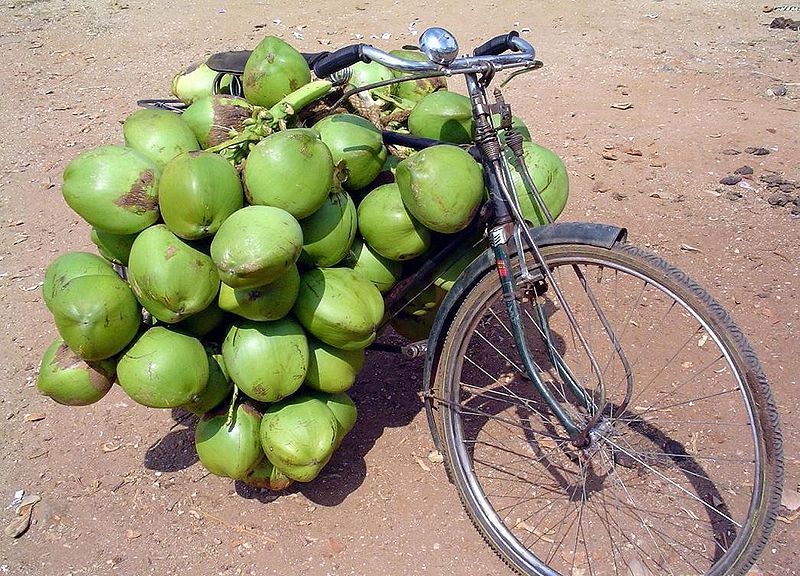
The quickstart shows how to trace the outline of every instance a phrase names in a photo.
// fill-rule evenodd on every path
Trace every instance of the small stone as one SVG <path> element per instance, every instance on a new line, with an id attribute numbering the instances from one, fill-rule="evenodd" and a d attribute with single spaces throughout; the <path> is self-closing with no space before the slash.
<path id="1" fill-rule="evenodd" d="M 613 198 L 618 201 L 621 201 L 627 197 L 627 194 L 619 192 L 614 192 L 612 195 Z"/>
<path id="2" fill-rule="evenodd" d="M 770 205 L 777 206 L 784 206 L 790 202 L 792 198 L 789 194 L 782 192 L 776 192 L 769 196 L 767 200 Z"/>
<path id="3" fill-rule="evenodd" d="M 725 155 L 739 155 L 741 152 L 735 149 L 729 148 L 730 149 L 726 149 L 722 150 L 722 154 Z"/>
<path id="4" fill-rule="evenodd" d="M 759 180 L 769 185 L 773 185 L 777 186 L 785 182 L 783 178 L 780 174 L 772 173 L 768 173 L 766 174 L 762 174 L 759 178 Z"/>
<path id="5" fill-rule="evenodd" d="M 790 212 L 792 216 L 800 216 L 800 205 L 794 205 L 791 210 L 791 212 Z"/>
<path id="6" fill-rule="evenodd" d="M 790 182 L 782 182 L 778 187 L 782 192 L 786 192 L 789 193 L 793 192 L 798 188 L 797 184 Z"/>
<path id="7" fill-rule="evenodd" d="M 746 175 L 752 175 L 753 173 L 753 168 L 749 166 L 745 165 L 736 169 L 733 174 L 745 176 Z"/>
<path id="8" fill-rule="evenodd" d="M 766 92 L 768 96 L 772 96 L 781 97 L 787 95 L 787 90 L 785 86 L 779 85 L 768 88 Z"/>
<path id="9" fill-rule="evenodd" d="M 758 156 L 768 155 L 771 152 L 767 149 L 762 147 L 747 147 L 745 150 L 746 153 Z"/>
<path id="10" fill-rule="evenodd" d="M 730 175 L 722 178 L 719 182 L 721 184 L 730 186 L 738 184 L 742 180 L 741 176 L 734 176 Z"/>
<path id="11" fill-rule="evenodd" d="M 731 191 L 726 192 L 725 197 L 729 200 L 734 201 L 738 201 L 739 199 L 743 197 L 742 193 L 738 191 L 734 190 L 729 190 Z"/>

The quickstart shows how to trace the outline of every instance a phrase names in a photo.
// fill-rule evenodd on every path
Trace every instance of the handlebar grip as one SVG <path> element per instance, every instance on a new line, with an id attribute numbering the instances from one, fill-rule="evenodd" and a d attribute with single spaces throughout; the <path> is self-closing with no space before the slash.
<path id="1" fill-rule="evenodd" d="M 498 55 L 506 51 L 518 51 L 518 49 L 513 43 L 514 38 L 519 37 L 519 33 L 516 31 L 512 31 L 506 34 L 497 36 L 493 38 L 476 48 L 473 53 L 474 56 L 479 56 Z"/>
<path id="2" fill-rule="evenodd" d="M 315 75 L 320 78 L 325 78 L 360 61 L 365 62 L 371 61 L 363 54 L 364 43 L 355 45 L 347 46 L 325 56 L 314 63 L 313 68 Z"/>

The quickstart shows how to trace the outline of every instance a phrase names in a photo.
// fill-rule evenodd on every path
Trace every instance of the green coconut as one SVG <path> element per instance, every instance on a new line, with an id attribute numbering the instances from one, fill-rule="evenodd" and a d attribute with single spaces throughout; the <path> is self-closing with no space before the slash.
<path id="1" fill-rule="evenodd" d="M 163 223 L 146 229 L 136 239 L 131 250 L 128 268 L 128 278 L 132 289 L 143 306 L 158 320 L 168 323 L 175 323 L 205 309 L 216 297 L 220 285 L 219 275 L 210 257 L 188 245 L 176 236 Z"/>
<path id="2" fill-rule="evenodd" d="M 192 401 L 181 406 L 184 410 L 200 415 L 207 413 L 222 403 L 230 394 L 233 388 L 233 383 L 228 377 L 224 366 L 224 362 L 221 354 L 213 354 L 209 348 L 206 348 L 209 370 L 207 382 L 203 388 Z"/>
<path id="3" fill-rule="evenodd" d="M 309 362 L 309 350 L 305 333 L 299 324 L 288 316 L 279 320 L 268 322 L 243 321 L 237 322 L 230 328 L 222 346 L 223 357 L 228 374 L 241 391 L 256 400 L 267 402 L 275 402 L 295 392 L 301 385 L 305 377 Z"/>
<path id="4" fill-rule="evenodd" d="M 127 117 L 123 124 L 123 132 L 126 145 L 146 156 L 160 168 L 180 153 L 200 149 L 199 144 L 191 128 L 182 119 L 180 115 L 167 110 L 146 108 L 138 110 Z"/>
<path id="5" fill-rule="evenodd" d="M 84 360 L 94 361 L 108 358 L 118 353 L 135 337 L 141 322 L 141 313 L 139 304 L 129 286 L 118 275 L 83 275 L 72 279 L 62 287 L 50 301 L 50 307 L 59 333 L 69 347 Z"/>
<path id="6" fill-rule="evenodd" d="M 472 113 L 472 106 L 469 98 L 458 93 L 446 91 L 438 91 L 425 96 L 415 105 L 408 118 L 409 131 L 416 136 L 430 138 L 457 144 L 467 144 L 472 143 L 475 128 Z"/>
<path id="7" fill-rule="evenodd" d="M 429 230 L 412 216 L 404 204 L 397 184 L 392 183 L 378 187 L 364 197 L 358 207 L 357 211 L 359 230 L 364 239 L 373 251 L 386 258 L 399 261 L 412 259 L 422 254 L 429 248 L 431 240 Z"/>
<path id="8" fill-rule="evenodd" d="M 184 239 L 193 240 L 212 235 L 216 232 L 224 220 L 243 207 L 243 193 L 239 175 L 235 168 L 221 156 L 214 153 L 197 151 L 180 154 L 165 165 L 159 184 L 159 203 L 162 217 L 167 227 L 175 234 Z"/>
<path id="9" fill-rule="evenodd" d="M 198 339 L 169 329 L 162 326 L 155 326 L 143 333 L 125 352 L 120 358 L 117 367 L 117 376 L 119 384 L 132 400 L 145 406 L 156 408 L 172 408 L 182 406 L 197 401 L 209 380 L 209 363 L 206 351 Z"/>
<path id="10" fill-rule="evenodd" d="M 379 82 L 393 79 L 394 77 L 392 70 L 377 62 L 357 62 L 349 67 L 350 73 L 350 77 L 348 80 L 348 88 L 356 88 Z M 394 83 L 384 86 L 370 89 L 358 94 L 359 98 L 364 101 L 367 105 L 383 107 L 391 98 L 394 91 Z"/>
<path id="11" fill-rule="evenodd" d="M 212 302 L 209 306 L 199 312 L 195 313 L 181 321 L 172 325 L 174 329 L 196 337 L 200 337 L 208 335 L 221 325 L 225 317 L 225 312 L 218 306 L 216 302 Z"/>
<path id="12" fill-rule="evenodd" d="M 117 273 L 109 263 L 101 257 L 87 252 L 71 252 L 60 256 L 50 263 L 46 270 L 42 289 L 43 299 L 47 307 L 52 311 L 51 303 L 53 299 L 71 280 L 83 276 L 104 275 L 116 277 Z"/>
<path id="13" fill-rule="evenodd" d="M 303 234 L 303 246 L 299 261 L 306 266 L 327 267 L 332 266 L 340 261 L 347 255 L 356 235 L 357 227 L 357 211 L 352 199 L 345 191 L 339 189 L 331 192 L 323 204 L 316 212 L 300 221 Z"/>
<path id="14" fill-rule="evenodd" d="M 487 238 L 480 237 L 473 240 L 471 244 L 461 252 L 450 255 L 439 268 L 434 279 L 434 284 L 445 291 L 450 291 L 455 282 L 464 270 L 490 246 Z"/>
<path id="15" fill-rule="evenodd" d="M 436 285 L 432 284 L 418 294 L 404 307 L 400 313 L 391 320 L 391 324 L 397 333 L 412 341 L 418 341 L 427 339 L 434 322 L 438 308 L 446 295 L 446 291 Z"/>
<path id="16" fill-rule="evenodd" d="M 276 467 L 264 456 L 252 471 L 250 471 L 242 480 L 248 485 L 255 488 L 260 488 L 278 491 L 287 489 L 293 483 L 292 479 L 288 477 Z"/>
<path id="17" fill-rule="evenodd" d="M 401 312 L 391 320 L 390 324 L 397 333 L 411 342 L 417 342 L 427 340 L 434 323 L 436 316 L 435 314 L 428 314 L 417 316 L 406 314 Z"/>
<path id="18" fill-rule="evenodd" d="M 351 247 L 346 260 L 346 265 L 374 284 L 381 293 L 388 292 L 402 277 L 403 262 L 391 260 L 376 253 L 360 238 L 356 238 Z"/>
<path id="19" fill-rule="evenodd" d="M 259 321 L 270 321 L 282 318 L 291 311 L 299 291 L 300 277 L 297 267 L 293 264 L 287 272 L 277 279 L 267 285 L 249 288 L 234 289 L 225 284 L 221 284 L 218 301 L 219 308 L 250 320 Z"/>
<path id="20" fill-rule="evenodd" d="M 512 127 L 517 130 L 525 141 L 532 141 L 529 129 L 522 119 L 514 115 L 512 115 L 511 121 Z M 501 122 L 501 118 L 500 114 L 492 114 L 492 120 L 495 127 L 499 128 Z M 500 137 L 501 141 L 505 141 L 505 136 L 504 132 L 500 132 Z"/>
<path id="21" fill-rule="evenodd" d="M 62 339 L 58 338 L 47 349 L 42 359 L 36 385 L 40 393 L 51 398 L 57 403 L 70 406 L 84 406 L 96 402 L 105 396 L 113 384 L 116 370 L 116 360 L 110 359 L 88 363 L 73 352 Z"/>
<path id="22" fill-rule="evenodd" d="M 569 182 L 567 170 L 564 164 L 557 154 L 546 148 L 532 142 L 523 142 L 523 157 L 536 187 L 554 219 L 560 215 L 566 205 L 569 194 Z M 528 193 L 513 161 L 513 154 L 509 151 L 507 155 L 512 168 L 512 178 L 516 188 L 522 212 L 526 220 L 533 225 L 545 224 L 547 220 L 545 216 L 541 211 L 533 195 Z"/>
<path id="23" fill-rule="evenodd" d="M 185 103 L 190 104 L 202 97 L 213 95 L 215 80 L 218 73 L 208 67 L 206 62 L 194 64 L 183 71 L 175 75 L 172 80 L 171 89 L 172 94 Z M 220 87 L 223 92 L 227 92 L 231 82 L 231 75 L 224 75 L 220 84 Z"/>
<path id="24" fill-rule="evenodd" d="M 283 209 L 267 206 L 248 206 L 232 214 L 220 227 L 211 244 L 211 256 L 218 269 L 223 282 L 232 288 L 248 288 L 266 285 L 280 278 L 295 264 L 301 253 L 303 244 L 303 233 L 300 225 L 294 217 Z"/>
<path id="25" fill-rule="evenodd" d="M 102 257 L 115 264 L 123 266 L 127 266 L 130 250 L 137 234 L 116 234 L 93 227 L 90 233 L 90 240 L 94 243 Z"/>
<path id="26" fill-rule="evenodd" d="M 259 432 L 262 414 L 248 403 L 240 403 L 234 411 L 232 420 L 229 424 L 227 410 L 222 410 L 207 415 L 199 421 L 195 430 L 195 445 L 199 460 L 207 470 L 216 475 L 236 479 L 244 479 L 258 464 L 263 458 Z"/>
<path id="27" fill-rule="evenodd" d="M 67 204 L 91 225 L 116 234 L 134 234 L 155 223 L 159 216 L 157 190 L 160 170 L 150 159 L 131 148 L 121 146 L 109 145 L 88 150 L 75 157 L 64 170 L 62 193 Z"/>
<path id="28" fill-rule="evenodd" d="M 357 409 L 355 405 L 348 395 L 342 392 L 333 394 L 316 392 L 311 392 L 310 395 L 319 399 L 324 402 L 334 415 L 338 423 L 337 434 L 335 444 L 338 448 L 345 436 L 351 431 L 355 424 L 357 419 Z"/>
<path id="29" fill-rule="evenodd" d="M 245 65 L 242 78 L 245 98 L 251 103 L 258 106 L 271 107 L 287 95 L 309 82 L 311 78 L 309 67 L 304 57 L 288 43 L 274 36 L 266 36 L 256 47 L 252 52 Z"/>
<path id="30" fill-rule="evenodd" d="M 336 114 L 324 118 L 315 124 L 313 129 L 319 133 L 321 139 L 331 151 L 334 165 L 339 165 L 342 161 L 347 172 L 343 185 L 347 190 L 358 190 L 372 182 L 381 171 L 387 157 L 387 151 L 383 143 L 381 132 L 367 119 L 351 114 Z"/>
<path id="31" fill-rule="evenodd" d="M 244 122 L 253 116 L 254 107 L 244 99 L 238 97 L 218 94 L 205 96 L 197 99 L 182 113 L 181 118 L 191 129 L 202 148 L 207 148 L 215 146 L 230 139 L 235 132 L 240 132 L 244 127 Z"/>
<path id="32" fill-rule="evenodd" d="M 466 228 L 476 213 L 484 197 L 484 183 L 481 167 L 468 152 L 452 145 L 440 145 L 424 149 L 404 160 L 398 166 L 396 172 L 397 185 L 404 205 L 413 216 L 426 227 L 437 232 L 452 234 Z"/>
<path id="33" fill-rule="evenodd" d="M 321 399 L 302 394 L 294 396 L 272 406 L 266 410 L 261 422 L 260 431 L 262 448 L 270 462 L 288 477 L 298 482 L 310 482 L 317 476 L 330 459 L 335 450 L 340 425 L 335 415 Z"/>
<path id="34" fill-rule="evenodd" d="M 363 349 L 345 350 L 330 346 L 313 337 L 309 337 L 310 360 L 306 375 L 305 384 L 310 388 L 322 392 L 335 393 L 347 391 L 355 382 L 358 375 L 364 364 L 365 354 Z"/>
<path id="35" fill-rule="evenodd" d="M 447 90 L 447 85 L 445 77 L 433 77 L 407 81 L 396 84 L 395 91 L 397 97 L 409 105 L 413 105 L 429 94 L 441 90 Z M 420 61 L 428 61 L 427 56 L 420 51 L 412 50 L 392 50 L 390 54 L 409 60 Z M 396 78 L 400 78 L 412 74 L 412 73 L 394 70 L 393 73 Z"/>
<path id="36" fill-rule="evenodd" d="M 264 205 L 282 208 L 298 219 L 311 215 L 323 204 L 333 184 L 334 165 L 330 150 L 320 139 L 318 133 L 310 129 L 296 128 L 277 132 L 260 141 L 250 152 L 245 163 L 243 178 L 247 199 L 250 204 Z"/>
<path id="37" fill-rule="evenodd" d="M 383 299 L 378 289 L 370 282 L 349 268 L 325 268 L 310 270 L 301 275 L 300 291 L 293 310 L 295 315 L 306 330 L 328 345 L 347 350 L 354 350 L 364 348 L 373 342 L 376 336 L 376 331 L 383 317 L 384 311 Z"/>

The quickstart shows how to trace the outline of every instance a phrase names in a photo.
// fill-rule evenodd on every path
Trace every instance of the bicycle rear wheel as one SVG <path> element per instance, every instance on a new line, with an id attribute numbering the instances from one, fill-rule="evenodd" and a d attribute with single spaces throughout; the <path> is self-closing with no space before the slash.
<path id="1" fill-rule="evenodd" d="M 587 446 L 577 449 L 522 369 L 495 270 L 489 271 L 464 297 L 447 332 L 435 376 L 433 402 L 448 471 L 476 527 L 506 562 L 521 573 L 587 575 L 744 574 L 765 545 L 776 516 L 782 478 L 782 447 L 776 408 L 764 374 L 748 342 L 721 306 L 682 272 L 650 254 L 626 244 L 609 249 L 579 245 L 548 246 L 542 252 L 586 336 L 605 382 L 607 404 Z M 559 303 L 541 281 L 519 296 L 528 345 L 551 391 L 577 422 L 588 422 L 590 413 L 565 382 L 566 371 L 557 367 L 562 360 L 582 388 L 596 396 L 598 379 Z M 578 266 L 605 318 L 605 327 L 574 270 Z M 540 333 L 546 326 L 556 350 L 548 350 Z M 537 305 L 547 321 L 537 325 Z"/>

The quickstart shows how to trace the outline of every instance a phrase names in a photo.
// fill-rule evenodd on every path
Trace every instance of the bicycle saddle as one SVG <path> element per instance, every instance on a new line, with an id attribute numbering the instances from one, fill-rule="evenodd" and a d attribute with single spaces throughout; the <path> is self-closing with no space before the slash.
<path id="1" fill-rule="evenodd" d="M 209 68 L 217 72 L 222 73 L 238 75 L 242 75 L 244 70 L 245 65 L 252 52 L 251 50 L 243 50 L 239 51 L 231 51 L 216 53 L 209 57 L 206 64 Z M 326 51 L 317 53 L 301 53 L 310 67 L 313 68 L 315 62 L 330 53 Z"/>

